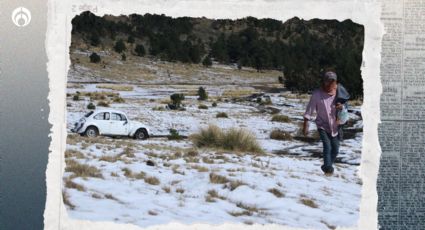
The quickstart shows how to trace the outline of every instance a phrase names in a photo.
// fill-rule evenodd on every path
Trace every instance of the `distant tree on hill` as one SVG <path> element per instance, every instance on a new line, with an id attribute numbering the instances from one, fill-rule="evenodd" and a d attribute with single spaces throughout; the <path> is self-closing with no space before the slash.
<path id="1" fill-rule="evenodd" d="M 212 61 L 209 55 L 207 55 L 204 59 L 202 63 L 204 65 L 202 66 L 208 67 L 212 66 Z"/>
<path id="2" fill-rule="evenodd" d="M 122 39 L 118 40 L 115 44 L 114 49 L 117 53 L 120 53 L 126 50 L 126 47 Z"/>
<path id="3" fill-rule="evenodd" d="M 131 44 L 135 42 L 135 38 L 131 35 L 129 36 L 128 37 L 127 42 Z"/>
<path id="4" fill-rule="evenodd" d="M 145 49 L 143 45 L 141 44 L 137 44 L 134 51 L 136 52 L 137 56 L 144 56 L 146 52 L 145 53 Z"/>
<path id="5" fill-rule="evenodd" d="M 101 43 L 99 35 L 97 33 L 93 33 L 90 38 L 90 44 L 93 46 L 97 46 Z"/>
<path id="6" fill-rule="evenodd" d="M 185 98 L 184 94 L 181 94 L 175 93 L 171 95 L 170 98 L 172 102 L 172 105 L 176 108 L 180 108 L 181 104 L 181 103 Z"/>
<path id="7" fill-rule="evenodd" d="M 90 58 L 90 62 L 95 63 L 99 63 L 101 60 L 100 56 L 96 53 L 94 52 L 88 57 Z"/>
<path id="8" fill-rule="evenodd" d="M 198 92 L 198 100 L 206 100 L 208 99 L 208 95 L 206 91 L 203 87 L 199 87 Z"/>

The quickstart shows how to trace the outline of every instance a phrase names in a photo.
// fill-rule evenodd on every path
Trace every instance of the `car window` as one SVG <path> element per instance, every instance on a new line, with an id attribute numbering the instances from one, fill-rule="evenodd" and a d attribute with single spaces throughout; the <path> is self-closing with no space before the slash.
<path id="1" fill-rule="evenodd" d="M 90 111 L 90 112 L 84 115 L 85 118 L 86 116 L 86 118 L 93 114 L 93 111 Z"/>
<path id="2" fill-rule="evenodd" d="M 100 120 L 109 120 L 110 116 L 111 115 L 107 112 L 102 112 L 104 113 L 99 113 L 93 117 L 95 118 L 93 119 Z"/>
<path id="3" fill-rule="evenodd" d="M 112 113 L 111 118 L 111 120 L 115 120 L 122 121 L 126 120 L 124 115 L 116 113 Z"/>

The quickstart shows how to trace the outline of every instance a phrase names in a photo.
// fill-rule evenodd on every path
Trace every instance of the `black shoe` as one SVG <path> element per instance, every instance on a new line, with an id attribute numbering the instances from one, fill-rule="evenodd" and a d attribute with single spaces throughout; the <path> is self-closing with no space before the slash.
<path id="1" fill-rule="evenodd" d="M 329 174 L 332 175 L 334 171 L 334 168 L 331 166 L 326 166 L 322 165 L 321 167 L 322 171 L 326 174 L 325 175 Z"/>

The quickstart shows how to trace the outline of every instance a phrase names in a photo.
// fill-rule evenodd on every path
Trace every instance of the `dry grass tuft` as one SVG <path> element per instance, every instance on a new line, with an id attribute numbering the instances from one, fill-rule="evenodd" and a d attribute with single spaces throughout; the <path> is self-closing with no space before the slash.
<path id="1" fill-rule="evenodd" d="M 69 149 L 65 151 L 65 158 L 69 158 L 74 157 L 78 159 L 82 159 L 84 158 L 84 154 L 82 152 L 75 150 Z"/>
<path id="2" fill-rule="evenodd" d="M 216 202 L 216 200 L 217 198 L 223 200 L 227 199 L 226 198 L 222 196 L 220 196 L 216 190 L 213 189 L 208 191 L 206 197 L 205 195 L 205 200 L 208 202 Z"/>
<path id="3" fill-rule="evenodd" d="M 181 166 L 177 165 L 173 165 L 172 168 L 172 170 L 174 174 L 178 174 L 185 175 L 185 172 L 184 171 L 180 171 L 179 168 Z"/>
<path id="4" fill-rule="evenodd" d="M 223 112 L 220 112 L 216 114 L 216 118 L 228 118 L 228 117 L 227 113 Z"/>
<path id="5" fill-rule="evenodd" d="M 110 106 L 108 102 L 106 101 L 99 101 L 97 105 L 103 107 L 109 107 Z"/>
<path id="6" fill-rule="evenodd" d="M 314 202 L 315 201 L 306 197 L 302 197 L 301 199 L 300 197 L 300 202 L 303 204 L 312 208 L 318 208 L 318 205 Z"/>
<path id="7" fill-rule="evenodd" d="M 86 188 L 83 186 L 76 183 L 71 180 L 72 179 L 67 178 L 65 181 L 65 186 L 66 188 L 75 189 L 79 191 L 86 191 Z"/>
<path id="8" fill-rule="evenodd" d="M 124 176 L 128 178 L 137 179 L 144 179 L 146 175 L 146 173 L 142 171 L 138 172 L 140 173 L 135 173 L 131 170 L 128 168 L 123 168 L 122 171 L 124 172 Z"/>
<path id="9" fill-rule="evenodd" d="M 71 210 L 75 209 L 76 206 L 70 202 L 69 197 L 69 195 L 64 191 L 62 191 L 62 195 L 63 203 L 68 206 Z"/>
<path id="10" fill-rule="evenodd" d="M 208 109 L 208 106 L 204 104 L 199 104 L 198 107 L 198 109 Z"/>
<path id="11" fill-rule="evenodd" d="M 132 148 L 128 147 L 126 147 L 120 155 L 121 156 L 123 155 L 129 158 L 133 158 L 135 157 L 134 150 Z"/>
<path id="12" fill-rule="evenodd" d="M 214 160 L 209 158 L 205 156 L 205 157 L 202 158 L 202 161 L 207 164 L 213 164 L 214 162 Z"/>
<path id="13" fill-rule="evenodd" d="M 224 184 L 230 181 L 229 180 L 229 179 L 224 176 L 219 175 L 214 173 L 210 173 L 209 178 L 211 183 L 216 184 Z"/>
<path id="14" fill-rule="evenodd" d="M 145 177 L 144 180 L 146 183 L 153 185 L 158 185 L 160 184 L 160 180 L 157 178 L 153 176 L 147 176 L 149 177 Z"/>
<path id="15" fill-rule="evenodd" d="M 161 189 L 167 193 L 170 193 L 171 192 L 171 188 L 167 186 L 163 186 L 165 187 L 161 187 L 163 188 Z"/>
<path id="16" fill-rule="evenodd" d="M 280 198 L 284 197 L 284 193 L 282 193 L 279 189 L 275 188 L 272 188 L 267 191 L 271 193 L 274 195 L 279 198 Z"/>
<path id="17" fill-rule="evenodd" d="M 127 85 L 108 84 L 99 84 L 95 86 L 97 87 L 95 88 L 105 89 L 109 89 L 119 91 L 133 91 L 133 86 Z"/>
<path id="18" fill-rule="evenodd" d="M 107 199 L 118 201 L 120 201 L 118 199 L 111 194 L 106 194 L 103 196 Z"/>
<path id="19" fill-rule="evenodd" d="M 264 153 L 260 146 L 255 136 L 250 132 L 244 129 L 238 128 L 232 128 L 226 131 L 224 131 L 217 126 L 213 125 L 210 125 L 206 128 L 202 129 L 197 133 L 190 136 L 190 138 L 197 147 L 206 147 L 219 148 L 227 150 L 238 151 L 245 151 L 257 153 Z"/>
<path id="20" fill-rule="evenodd" d="M 276 130 L 274 130 L 270 133 L 270 137 L 271 139 L 280 140 L 292 140 L 293 138 L 291 134 L 289 132 L 282 130 L 274 129 Z"/>
<path id="21" fill-rule="evenodd" d="M 96 193 L 93 193 L 91 196 L 96 199 L 102 199 L 102 196 Z"/>
<path id="22" fill-rule="evenodd" d="M 195 169 L 199 172 L 208 172 L 209 170 L 208 168 L 203 166 L 198 165 L 194 165 L 190 167 L 193 169 Z"/>
<path id="23" fill-rule="evenodd" d="M 115 155 L 113 156 L 101 156 L 99 159 L 99 161 L 104 161 L 113 163 L 121 159 L 120 158 L 121 155 Z"/>
<path id="24" fill-rule="evenodd" d="M 284 115 L 275 115 L 273 116 L 271 121 L 278 122 L 283 122 L 287 123 L 291 122 L 290 118 L 288 116 Z"/>
<path id="25" fill-rule="evenodd" d="M 103 177 L 99 169 L 93 166 L 92 166 L 85 164 L 81 164 L 74 160 L 68 160 L 67 158 L 66 162 L 66 166 L 65 171 L 74 173 L 75 174 L 71 177 L 92 177 L 103 178 Z"/>
<path id="26" fill-rule="evenodd" d="M 158 215 L 158 213 L 152 210 L 149 210 L 148 213 L 149 215 L 156 216 Z"/>
<path id="27" fill-rule="evenodd" d="M 239 89 L 235 90 L 225 90 L 222 95 L 222 97 L 229 97 L 233 98 L 247 96 L 252 95 L 255 91 L 252 89 Z"/>
<path id="28" fill-rule="evenodd" d="M 115 103 L 125 103 L 125 101 L 122 97 L 118 96 L 116 97 L 115 97 L 111 100 Z"/>
<path id="29" fill-rule="evenodd" d="M 231 215 L 235 217 L 244 216 L 252 216 L 253 214 L 253 213 L 247 210 L 243 210 L 245 211 L 233 211 L 227 212 Z"/>
<path id="30" fill-rule="evenodd" d="M 246 185 L 247 184 L 242 181 L 238 180 L 235 181 L 231 181 L 229 185 L 229 189 L 232 191 L 236 189 L 238 187 L 242 185 Z"/>
<path id="31" fill-rule="evenodd" d="M 236 203 L 236 206 L 240 208 L 244 209 L 250 212 L 258 212 L 259 210 L 255 205 L 251 205 L 245 204 L 241 202 L 237 202 L 239 203 Z"/>

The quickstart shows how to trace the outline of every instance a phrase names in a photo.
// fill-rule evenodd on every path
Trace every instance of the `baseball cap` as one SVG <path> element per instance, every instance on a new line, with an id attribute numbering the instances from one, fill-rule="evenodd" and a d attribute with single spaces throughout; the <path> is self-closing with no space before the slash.
<path id="1" fill-rule="evenodd" d="M 324 75 L 324 79 L 325 81 L 328 80 L 335 80 L 335 81 L 337 80 L 337 76 L 335 72 L 331 71 L 327 71 Z"/>

